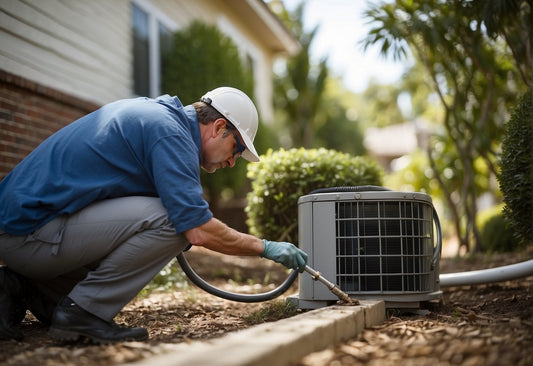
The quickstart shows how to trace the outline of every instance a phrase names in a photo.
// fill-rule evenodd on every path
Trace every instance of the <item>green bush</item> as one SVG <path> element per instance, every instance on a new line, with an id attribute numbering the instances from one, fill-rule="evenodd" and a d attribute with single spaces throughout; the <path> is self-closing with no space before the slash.
<path id="1" fill-rule="evenodd" d="M 252 234 L 272 240 L 285 240 L 297 244 L 298 198 L 320 188 L 344 186 L 369 185 L 380 185 L 383 172 L 380 166 L 374 161 L 365 157 L 357 157 L 331 150 L 323 149 L 305 149 L 301 148 L 288 150 L 281 149 L 277 151 L 269 150 L 266 155 L 261 156 L 261 162 L 248 165 L 248 176 L 252 181 L 252 190 L 248 195 L 248 205 L 246 209 L 248 216 L 247 223 Z"/>
<path id="2" fill-rule="evenodd" d="M 503 205 L 499 205 L 487 210 L 483 211 L 478 215 L 477 226 L 479 227 L 481 238 L 481 248 L 483 252 L 511 252 L 517 248 L 516 242 L 516 238 L 514 238 L 513 232 L 510 228 L 502 212 Z"/>
<path id="3" fill-rule="evenodd" d="M 185 105 L 197 101 L 207 91 L 220 86 L 232 86 L 240 89 L 248 95 L 253 98 L 254 85 L 252 65 L 243 59 L 239 53 L 237 45 L 227 36 L 220 32 L 216 26 L 206 24 L 200 21 L 194 21 L 187 27 L 174 34 L 169 50 L 164 57 L 163 68 L 162 88 L 163 92 L 178 96 Z"/>
<path id="4" fill-rule="evenodd" d="M 498 178 L 499 183 L 505 205 L 503 213 L 508 220 L 510 228 L 516 236 L 515 246 L 521 246 L 533 242 L 533 232 L 532 228 L 533 216 L 533 163 L 532 142 L 533 138 L 532 127 L 533 114 L 532 109 L 532 96 L 530 91 L 521 98 L 508 123 L 506 124 L 502 143 L 501 172 Z"/>

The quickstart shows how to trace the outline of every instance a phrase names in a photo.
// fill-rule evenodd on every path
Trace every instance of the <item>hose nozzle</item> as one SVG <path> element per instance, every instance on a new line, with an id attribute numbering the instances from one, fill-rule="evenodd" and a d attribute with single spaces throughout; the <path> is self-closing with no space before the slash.
<path id="1" fill-rule="evenodd" d="M 314 269 L 307 265 L 303 269 L 310 274 L 314 281 L 319 281 L 324 284 L 327 288 L 341 300 L 349 305 L 356 305 L 360 302 L 356 299 L 352 299 L 335 284 L 329 281 L 321 275 L 319 271 L 314 270 Z"/>

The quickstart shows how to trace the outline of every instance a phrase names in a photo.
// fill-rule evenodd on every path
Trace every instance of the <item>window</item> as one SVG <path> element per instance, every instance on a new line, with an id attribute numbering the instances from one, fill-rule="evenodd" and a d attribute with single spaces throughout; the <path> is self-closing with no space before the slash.
<path id="1" fill-rule="evenodd" d="M 149 36 L 148 15 L 143 11 L 133 4 L 132 5 L 133 50 L 133 54 L 134 90 L 135 94 L 145 96 L 150 95 L 149 76 L 150 62 L 149 53 Z"/>
<path id="2" fill-rule="evenodd" d="M 144 96 L 155 97 L 159 95 L 161 91 L 162 62 L 164 55 L 171 47 L 172 34 L 178 27 L 155 7 L 145 0 L 132 0 L 132 13 L 133 57 L 133 69 L 134 91 L 135 95 Z"/>

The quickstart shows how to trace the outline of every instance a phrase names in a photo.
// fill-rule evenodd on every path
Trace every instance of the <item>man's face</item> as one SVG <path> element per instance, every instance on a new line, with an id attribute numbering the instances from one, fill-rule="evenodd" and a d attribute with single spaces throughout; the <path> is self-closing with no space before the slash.
<path id="1" fill-rule="evenodd" d="M 207 172 L 212 173 L 221 168 L 232 167 L 235 165 L 237 159 L 242 153 L 244 145 L 238 131 L 232 131 L 226 128 L 227 121 L 221 118 L 209 125 L 208 138 L 202 143 L 202 163 L 201 168 Z"/>

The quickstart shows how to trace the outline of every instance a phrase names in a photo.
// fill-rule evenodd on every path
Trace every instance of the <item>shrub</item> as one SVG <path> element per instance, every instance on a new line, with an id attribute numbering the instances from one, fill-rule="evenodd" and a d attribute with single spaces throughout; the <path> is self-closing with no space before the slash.
<path id="1" fill-rule="evenodd" d="M 533 163 L 532 142 L 533 138 L 532 127 L 532 96 L 530 91 L 521 98 L 508 123 L 506 124 L 502 143 L 501 172 L 498 178 L 499 183 L 505 205 L 503 213 L 508 220 L 510 228 L 517 238 L 515 246 L 521 246 L 533 242 L 533 188 L 532 184 L 533 176 Z"/>
<path id="2" fill-rule="evenodd" d="M 517 248 L 516 242 L 516 238 L 514 238 L 513 232 L 510 228 L 507 221 L 502 212 L 503 205 L 499 205 L 487 210 L 483 211 L 478 215 L 477 226 L 479 227 L 481 238 L 481 250 L 484 252 L 511 252 Z"/>
<path id="3" fill-rule="evenodd" d="M 215 26 L 206 24 L 200 21 L 193 21 L 189 26 L 175 33 L 173 37 L 170 49 L 164 57 L 162 85 L 163 92 L 178 96 L 185 105 L 198 100 L 207 91 L 220 86 L 232 86 L 240 89 L 248 95 L 253 98 L 254 82 L 251 66 L 244 62 L 235 43 Z"/>
<path id="4" fill-rule="evenodd" d="M 248 176 L 252 181 L 252 190 L 248 195 L 248 205 L 246 209 L 248 216 L 247 223 L 252 234 L 274 240 L 285 240 L 297 244 L 298 198 L 320 188 L 342 186 L 369 185 L 380 185 L 383 172 L 376 162 L 366 157 L 357 157 L 331 150 L 323 149 L 301 149 L 281 150 L 276 151 L 270 150 L 261 157 L 261 162 L 248 165 Z"/>

